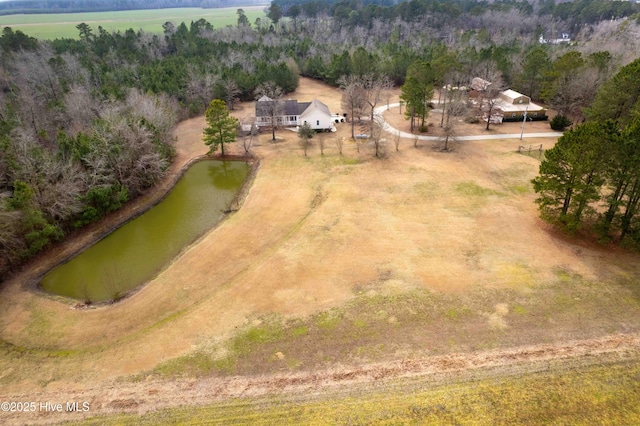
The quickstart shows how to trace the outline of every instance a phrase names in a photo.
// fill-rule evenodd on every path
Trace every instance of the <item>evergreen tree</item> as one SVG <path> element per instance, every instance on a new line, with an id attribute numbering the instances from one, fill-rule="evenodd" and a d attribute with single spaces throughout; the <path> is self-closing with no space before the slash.
<path id="1" fill-rule="evenodd" d="M 408 69 L 404 85 L 401 88 L 401 100 L 405 102 L 407 119 L 411 119 L 411 131 L 413 131 L 415 126 L 415 119 L 421 116 L 421 127 L 424 126 L 425 119 L 428 113 L 428 105 L 431 101 L 433 93 L 433 74 L 430 64 L 422 60 L 417 60 Z"/>
<path id="2" fill-rule="evenodd" d="M 283 14 L 282 9 L 279 5 L 272 1 L 270 6 L 268 9 L 267 17 L 269 17 L 274 24 L 277 24 L 280 19 L 282 18 Z"/>
<path id="3" fill-rule="evenodd" d="M 612 79 L 602 85 L 591 107 L 586 110 L 587 117 L 592 120 L 598 120 L 603 121 L 607 119 L 613 119 L 622 127 L 629 123 L 635 114 L 640 114 L 640 58 L 622 68 Z"/>
<path id="4" fill-rule="evenodd" d="M 534 99 L 539 99 L 545 75 L 549 70 L 551 62 L 547 49 L 543 46 L 536 46 L 527 53 L 522 63 L 522 72 L 516 78 L 516 86 L 523 93 Z"/>
<path id="5" fill-rule="evenodd" d="M 589 122 L 565 133 L 558 141 L 554 147 L 545 153 L 545 157 L 540 166 L 540 175 L 532 180 L 535 192 L 541 194 L 536 201 L 540 207 L 542 218 L 548 221 L 562 223 L 570 230 L 578 229 L 586 212 L 592 210 L 590 203 L 600 200 L 600 189 L 604 182 L 605 172 L 605 160 L 610 152 L 616 138 L 616 128 L 610 123 L 603 123 Z"/>
<path id="6" fill-rule="evenodd" d="M 639 212 L 640 202 L 640 117 L 636 117 L 634 121 L 624 130 L 621 139 L 620 148 L 618 169 L 623 173 L 618 174 L 619 179 L 618 184 L 615 189 L 622 183 L 622 189 L 618 195 L 618 200 L 611 197 L 612 202 L 609 206 L 616 210 L 618 205 L 623 209 L 622 214 L 619 220 L 620 233 L 619 238 L 622 242 L 629 233 L 635 231 L 637 236 L 638 229 L 637 217 Z"/>
<path id="7" fill-rule="evenodd" d="M 204 129 L 204 144 L 210 147 L 208 154 L 214 153 L 220 145 L 222 157 L 224 155 L 224 144 L 234 142 L 236 138 L 238 120 L 234 117 L 230 116 L 229 111 L 227 110 L 225 102 L 219 99 L 215 99 L 210 102 L 205 114 L 206 120 L 208 127 Z"/>

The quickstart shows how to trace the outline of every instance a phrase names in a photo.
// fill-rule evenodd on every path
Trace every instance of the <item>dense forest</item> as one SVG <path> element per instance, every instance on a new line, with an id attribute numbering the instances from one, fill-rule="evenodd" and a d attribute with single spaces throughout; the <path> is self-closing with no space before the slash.
<path id="1" fill-rule="evenodd" d="M 0 279 L 30 257 L 79 228 L 102 217 L 155 184 L 165 174 L 173 155 L 171 131 L 177 120 L 202 113 L 213 98 L 221 98 L 232 108 L 235 101 L 253 99 L 257 86 L 270 81 L 286 93 L 295 90 L 300 74 L 338 85 L 351 76 L 387 81 L 397 86 L 404 84 L 408 71 L 419 63 L 428 64 L 433 86 L 466 84 L 475 76 L 498 82 L 547 103 L 576 123 L 586 118 L 588 109 L 595 118 L 599 88 L 638 55 L 632 44 L 638 37 L 623 38 L 637 30 L 636 20 L 604 21 L 582 26 L 574 35 L 578 43 L 560 45 L 540 44 L 539 37 L 569 28 L 578 17 L 571 7 L 566 18 L 556 14 L 558 6 L 551 3 L 468 3 L 458 0 L 437 3 L 418 0 L 390 5 L 355 2 L 320 3 L 327 9 L 309 9 L 308 3 L 271 3 L 267 17 L 250 22 L 239 8 L 237 25 L 215 30 L 205 19 L 189 23 L 164 23 L 162 35 L 131 30 L 113 33 L 84 24 L 77 25 L 79 38 L 38 41 L 21 32 L 4 27 L 0 40 L 0 267 Z M 634 12 L 638 6 L 631 5 L 624 13 Z M 616 37 L 599 37 L 614 32 Z"/>

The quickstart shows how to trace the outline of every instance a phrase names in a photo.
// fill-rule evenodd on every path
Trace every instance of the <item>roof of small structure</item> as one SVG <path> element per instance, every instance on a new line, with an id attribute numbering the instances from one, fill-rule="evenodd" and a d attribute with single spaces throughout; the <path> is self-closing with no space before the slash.
<path id="1" fill-rule="evenodd" d="M 479 77 L 474 77 L 471 82 L 471 87 L 473 90 L 480 91 L 485 91 L 492 83 Z"/>
<path id="2" fill-rule="evenodd" d="M 498 108 L 505 113 L 511 113 L 522 112 L 526 111 L 529 113 L 545 111 L 547 110 L 544 107 L 531 102 L 527 104 L 515 104 L 507 102 L 502 99 L 500 99 L 495 103 L 495 107 Z"/>
<path id="3" fill-rule="evenodd" d="M 528 101 L 530 101 L 530 97 L 518 92 L 511 89 L 507 89 L 509 90 L 502 91 L 500 94 L 503 98 L 508 99 L 513 101 L 514 100 L 518 98 L 523 97 L 527 98 Z"/>

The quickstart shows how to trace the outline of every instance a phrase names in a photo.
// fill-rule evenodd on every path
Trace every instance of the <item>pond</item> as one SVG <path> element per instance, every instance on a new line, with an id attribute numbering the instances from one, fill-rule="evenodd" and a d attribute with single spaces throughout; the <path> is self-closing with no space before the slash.
<path id="1" fill-rule="evenodd" d="M 233 200 L 249 173 L 251 167 L 244 162 L 207 160 L 193 164 L 164 199 L 145 213 L 123 225 L 67 262 L 55 268 L 44 276 L 40 284 L 44 290 L 56 294 L 92 302 L 115 300 L 154 277 L 163 267 L 183 249 L 214 226 Z"/>

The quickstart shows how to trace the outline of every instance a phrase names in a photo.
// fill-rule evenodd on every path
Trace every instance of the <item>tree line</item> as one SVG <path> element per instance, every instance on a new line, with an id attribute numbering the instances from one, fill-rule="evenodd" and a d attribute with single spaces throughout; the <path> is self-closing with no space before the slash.
<path id="1" fill-rule="evenodd" d="M 542 218 L 570 231 L 585 229 L 593 231 L 604 241 L 614 240 L 635 245 L 640 244 L 640 85 L 640 58 L 620 70 L 613 78 L 602 85 L 592 105 L 585 109 L 588 121 L 566 132 L 558 141 L 555 147 L 545 152 L 545 157 L 540 166 L 540 174 L 533 181 Z"/>
<path id="2" fill-rule="evenodd" d="M 566 23 L 566 30 L 575 31 L 585 24 L 593 24 L 606 19 L 618 19 L 634 15 L 640 11 L 640 6 L 631 2 L 619 2 L 591 0 L 578 0 L 566 2 L 557 2 L 553 0 L 524 1 L 508 0 L 487 1 L 467 0 L 449 0 L 444 2 L 436 0 L 412 0 L 408 1 L 368 0 L 274 0 L 271 4 L 279 9 L 282 15 L 296 19 L 301 16 L 315 18 L 322 15 L 331 16 L 342 24 L 350 26 L 363 26 L 371 27 L 376 20 L 391 21 L 398 19 L 408 22 L 421 20 L 426 16 L 434 17 L 432 22 L 437 25 L 449 25 L 457 21 L 459 17 L 479 16 L 488 12 L 505 12 L 516 11 L 528 17 L 541 16 L 558 19 Z"/>

